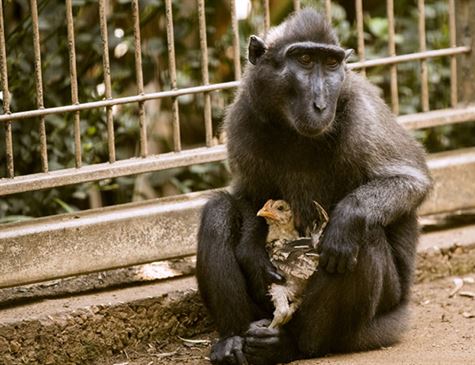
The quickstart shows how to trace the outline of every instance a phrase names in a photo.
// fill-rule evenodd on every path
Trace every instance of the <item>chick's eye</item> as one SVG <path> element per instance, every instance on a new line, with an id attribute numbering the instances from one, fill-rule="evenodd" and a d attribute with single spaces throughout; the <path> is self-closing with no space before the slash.
<path id="1" fill-rule="evenodd" d="M 280 211 L 283 211 L 284 209 L 285 208 L 281 205 L 276 208 Z"/>
<path id="2" fill-rule="evenodd" d="M 297 59 L 298 59 L 299 63 L 306 66 L 311 64 L 312 62 L 312 57 L 308 54 L 303 54 L 299 55 Z"/>
<path id="3" fill-rule="evenodd" d="M 337 67 L 339 64 L 339 62 L 336 58 L 332 57 L 328 57 L 326 60 L 326 65 L 330 67 Z"/>

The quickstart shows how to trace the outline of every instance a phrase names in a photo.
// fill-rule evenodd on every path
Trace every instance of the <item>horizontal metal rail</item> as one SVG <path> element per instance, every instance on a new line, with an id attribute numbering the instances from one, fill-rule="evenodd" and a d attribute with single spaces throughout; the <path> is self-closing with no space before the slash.
<path id="1" fill-rule="evenodd" d="M 224 160 L 226 157 L 226 149 L 224 145 L 217 145 L 219 146 L 198 148 L 177 152 L 165 153 L 158 155 L 153 155 L 143 158 L 134 158 L 117 161 L 113 163 L 102 163 L 91 165 L 85 165 L 80 168 L 71 168 L 52 171 L 45 173 L 32 174 L 21 176 L 14 178 L 6 178 L 0 179 L 0 196 L 21 192 L 50 188 L 111 178 L 156 171 L 171 168 Z"/>
<path id="2" fill-rule="evenodd" d="M 150 172 L 176 167 L 188 166 L 193 164 L 222 161 L 227 157 L 226 148 L 223 144 L 211 147 L 203 147 L 177 152 L 166 153 L 158 155 L 152 155 L 145 158 L 134 158 L 117 161 L 113 163 L 103 163 L 84 166 L 80 168 L 71 168 L 42 173 L 32 174 L 10 178 L 0 178 L 0 196 L 22 192 L 55 187 L 100 180 L 104 179 Z M 475 120 L 475 105 L 458 109 L 447 109 L 397 117 L 398 122 L 407 129 L 417 129 L 465 122 Z"/>
<path id="3" fill-rule="evenodd" d="M 447 48 L 422 52 L 418 52 L 409 54 L 380 58 L 372 60 L 367 60 L 363 62 L 356 62 L 348 64 L 348 68 L 352 69 L 367 68 L 371 67 L 382 66 L 414 61 L 423 60 L 423 59 L 454 55 L 468 53 L 471 51 L 471 48 L 466 46 L 461 46 L 459 47 Z"/>
<path id="4" fill-rule="evenodd" d="M 400 124 L 405 128 L 409 130 L 421 129 L 443 125 L 447 125 L 472 121 L 475 121 L 475 105 L 470 105 L 466 106 L 462 106 L 458 108 L 443 109 L 426 112 L 400 116 L 397 119 Z"/>
<path id="5" fill-rule="evenodd" d="M 85 103 L 75 105 L 71 105 L 33 110 L 0 115 L 0 122 L 6 122 L 16 120 L 31 118 L 53 114 L 58 114 L 111 106 L 130 103 L 144 102 L 150 100 L 164 98 L 172 98 L 184 95 L 215 91 L 239 87 L 240 81 L 232 81 L 228 82 L 206 85 L 159 92 L 149 93 L 144 94 Z M 472 48 L 463 46 L 463 47 L 448 48 L 397 56 L 389 57 L 361 62 L 351 63 L 347 66 L 351 69 L 367 68 L 405 62 L 415 61 L 423 59 L 468 53 Z"/>
<path id="6" fill-rule="evenodd" d="M 198 86 L 174 90 L 150 93 L 146 93 L 142 95 L 136 95 L 125 97 L 116 98 L 84 103 L 76 105 L 70 105 L 58 107 L 47 108 L 39 110 L 34 110 L 0 115 L 0 122 L 31 118 L 44 115 L 65 113 L 105 107 L 131 103 L 144 102 L 149 100 L 172 97 L 178 97 L 184 95 L 200 93 L 235 88 L 239 85 L 239 81 L 232 81 L 230 82 L 220 83 L 203 86 Z"/>

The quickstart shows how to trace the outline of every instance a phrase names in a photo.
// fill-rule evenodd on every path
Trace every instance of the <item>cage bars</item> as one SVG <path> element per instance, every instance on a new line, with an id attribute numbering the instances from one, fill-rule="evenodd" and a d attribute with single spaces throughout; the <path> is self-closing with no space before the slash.
<path id="1" fill-rule="evenodd" d="M 5 31 L 3 9 L 3 0 L 0 0 L 0 67 L 2 86 L 3 100 L 3 110 L 4 116 L 9 117 L 10 113 L 10 98 L 8 80 L 8 71 L 6 53 Z M 5 130 L 5 150 L 7 167 L 6 165 L 6 175 L 9 179 L 14 177 L 14 162 L 13 151 L 12 128 L 12 122 L 7 119 L 4 126 Z"/>
<path id="2" fill-rule="evenodd" d="M 37 109 L 44 109 L 44 100 L 43 91 L 41 54 L 40 41 L 39 26 L 37 2 L 36 0 L 30 0 L 30 7 L 32 20 L 33 38 L 34 60 L 36 95 Z M 41 163 L 41 168 L 42 172 L 48 172 L 47 140 L 46 136 L 45 117 L 40 115 L 39 128 L 40 149 Z"/>
<path id="3" fill-rule="evenodd" d="M 331 0 L 325 0 L 325 13 L 327 21 L 331 24 L 332 18 L 331 10 L 332 8 L 331 4 Z"/>
<path id="4" fill-rule="evenodd" d="M 199 29 L 200 40 L 201 62 L 202 83 L 206 86 L 209 85 L 208 56 L 207 43 L 206 27 L 205 6 L 205 0 L 198 0 L 198 7 Z M 206 146 L 210 147 L 213 143 L 212 118 L 211 111 L 211 97 L 209 92 L 204 92 L 204 110 L 205 132 Z"/>
<path id="5" fill-rule="evenodd" d="M 173 11 L 172 4 L 172 0 L 165 0 L 166 12 L 167 36 L 168 59 L 171 90 L 176 91 L 177 87 L 176 59 L 174 43 Z M 173 146 L 175 152 L 181 151 L 180 121 L 179 116 L 179 106 L 177 97 L 172 97 L 172 124 Z"/>
<path id="6" fill-rule="evenodd" d="M 138 0 L 132 0 L 132 15 L 134 26 L 134 48 L 135 66 L 136 72 L 137 94 L 142 96 L 144 93 L 144 87 L 142 65 L 141 34 L 140 36 L 140 24 L 139 5 Z M 147 135 L 147 127 L 145 117 L 144 102 L 140 101 L 138 104 L 140 136 L 140 156 L 145 158 L 148 154 Z"/>
<path id="7" fill-rule="evenodd" d="M 457 80 L 457 61 L 455 55 L 450 55 L 450 66 L 451 76 L 450 80 L 451 90 L 450 88 L 451 96 L 451 106 L 454 107 L 458 104 L 458 100 L 457 87 L 458 89 Z M 448 3 L 449 27 L 449 48 L 456 48 L 456 33 L 455 10 L 455 0 L 449 0 Z"/>
<path id="8" fill-rule="evenodd" d="M 99 0 L 99 12 L 101 36 L 102 41 L 103 61 L 104 84 L 105 88 L 105 96 L 106 100 L 112 100 L 111 76 L 109 56 L 108 34 L 106 8 L 106 0 Z M 106 106 L 106 118 L 108 137 L 109 162 L 112 163 L 116 161 L 115 148 L 114 123 L 113 118 L 112 107 L 115 103 Z"/>
<path id="9" fill-rule="evenodd" d="M 293 0 L 293 6 L 295 11 L 297 11 L 301 9 L 301 4 L 300 0 Z"/>
<path id="10" fill-rule="evenodd" d="M 237 16 L 236 11 L 236 0 L 231 0 L 231 22 L 233 37 L 232 42 L 233 40 L 233 54 L 234 72 L 234 76 L 235 80 L 241 80 L 241 70 L 240 51 L 240 47 L 239 32 Z"/>
<path id="11" fill-rule="evenodd" d="M 70 73 L 71 97 L 72 105 L 79 105 L 78 90 L 76 56 L 75 45 L 74 24 L 72 8 L 72 0 L 66 0 L 66 15 L 67 27 L 68 45 L 69 57 Z M 75 151 L 75 166 L 78 168 L 82 166 L 81 134 L 80 129 L 80 112 L 76 111 L 74 114 L 74 129 Z"/>
<path id="12" fill-rule="evenodd" d="M 426 59 L 421 59 L 420 63 L 421 81 L 421 99 L 422 111 L 425 112 L 429 111 L 429 100 L 428 77 L 428 70 L 427 63 Z M 424 0 L 418 0 L 418 20 L 419 42 L 419 48 L 420 52 L 426 52 L 426 42 L 425 19 L 425 4 Z"/>
<path id="13" fill-rule="evenodd" d="M 31 0 L 33 32 L 33 38 L 35 49 L 35 75 L 38 109 L 11 113 L 6 55 L 5 30 L 3 20 L 3 0 L 0 0 L 0 69 L 2 78 L 3 102 L 3 113 L 0 117 L 0 121 L 5 127 L 7 177 L 14 177 L 13 159 L 12 122 L 21 120 L 39 118 L 41 128 L 47 115 L 66 113 L 74 113 L 75 158 L 77 167 L 81 167 L 81 141 L 79 119 L 81 111 L 96 108 L 105 108 L 108 128 L 109 162 L 115 162 L 114 127 L 112 115 L 112 106 L 133 103 L 139 104 L 140 139 L 142 159 L 129 159 L 116 162 L 112 165 L 108 163 L 63 170 L 15 177 L 10 183 L 7 179 L 0 179 L 0 195 L 101 179 L 147 172 L 197 163 L 222 160 L 225 156 L 223 145 L 213 147 L 213 137 L 210 92 L 238 87 L 241 70 L 238 27 L 235 5 L 235 0 L 230 0 L 234 55 L 233 60 L 235 81 L 213 84 L 209 84 L 208 57 L 205 6 L 204 0 L 198 0 L 198 11 L 202 85 L 180 89 L 177 85 L 177 74 L 174 44 L 172 0 L 165 0 L 170 83 L 171 90 L 148 93 L 144 93 L 141 54 L 139 6 L 138 0 L 133 0 L 132 5 L 137 95 L 117 98 L 112 97 L 106 10 L 107 0 L 99 0 L 99 8 L 105 93 L 104 99 L 92 102 L 79 103 L 74 40 L 74 24 L 72 10 L 72 0 L 66 0 L 66 14 L 71 84 L 71 105 L 48 108 L 44 108 L 41 67 L 40 40 L 38 26 L 38 13 L 35 17 L 36 0 Z M 360 54 L 360 62 L 348 63 L 348 69 L 365 69 L 376 66 L 389 66 L 391 70 L 391 90 L 393 110 L 398 106 L 396 65 L 402 62 L 425 62 L 431 58 L 449 56 L 451 63 L 451 106 L 457 104 L 456 56 L 468 54 L 472 49 L 468 46 L 456 47 L 454 0 L 449 0 L 449 16 L 450 48 L 427 51 L 420 42 L 421 52 L 396 56 L 395 45 L 393 0 L 387 0 L 389 36 L 388 43 L 389 57 L 367 60 L 364 53 L 363 0 L 355 0 L 358 36 L 358 50 Z M 146 142 L 147 144 L 146 128 L 143 111 L 145 101 L 170 98 L 172 102 L 174 152 L 180 152 L 156 156 L 147 156 Z M 204 94 L 204 114 L 207 148 L 185 151 L 181 150 L 179 112 L 177 98 L 182 95 Z M 407 128 L 425 128 L 437 125 L 463 122 L 475 117 L 475 107 L 471 106 L 465 109 L 448 109 L 419 115 L 398 117 L 398 120 Z M 47 172 L 46 136 L 44 133 L 41 140 L 43 166 L 42 171 Z M 264 15 L 267 29 L 270 25 L 269 0 L 264 0 Z M 300 8 L 300 1 L 293 0 L 295 9 Z M 326 6 L 327 16 L 330 8 Z M 196 159 L 192 157 L 196 151 Z"/>
<path id="14" fill-rule="evenodd" d="M 362 0 L 355 0 L 355 6 L 357 33 L 358 50 L 358 54 L 360 62 L 364 62 L 366 58 L 365 55 L 364 31 L 363 6 Z M 363 76 L 367 73 L 363 66 L 361 69 L 361 73 Z"/>
<path id="15" fill-rule="evenodd" d="M 388 29 L 388 49 L 390 57 L 395 57 L 396 55 L 395 33 L 394 14 L 394 4 L 393 0 L 387 0 L 387 7 Z M 397 77 L 397 67 L 395 63 L 390 66 L 390 82 L 391 102 L 392 110 L 395 115 L 399 114 L 398 84 Z"/>

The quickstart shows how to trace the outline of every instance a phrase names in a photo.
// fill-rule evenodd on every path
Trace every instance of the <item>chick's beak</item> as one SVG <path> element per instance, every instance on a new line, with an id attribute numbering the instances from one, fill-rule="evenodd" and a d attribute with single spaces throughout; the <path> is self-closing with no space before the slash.
<path id="1" fill-rule="evenodd" d="M 275 220 L 277 219 L 276 215 L 272 212 L 271 206 L 273 202 L 272 200 L 268 200 L 262 208 L 258 211 L 257 216 L 258 216 Z"/>
<path id="2" fill-rule="evenodd" d="M 266 207 L 264 207 L 258 211 L 257 216 L 258 216 L 271 219 L 274 220 L 278 219 L 277 218 L 273 213 L 273 212 L 267 210 Z"/>

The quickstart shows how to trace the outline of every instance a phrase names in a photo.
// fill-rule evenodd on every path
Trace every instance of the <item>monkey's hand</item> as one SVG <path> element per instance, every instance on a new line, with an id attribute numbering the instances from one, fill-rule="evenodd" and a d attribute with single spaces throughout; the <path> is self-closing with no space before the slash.
<path id="1" fill-rule="evenodd" d="M 244 339 L 239 336 L 235 336 L 221 339 L 212 347 L 210 356 L 210 360 L 212 364 L 221 365 L 230 365 L 228 364 L 237 365 L 248 365 L 247 360 L 243 352 L 243 347 Z"/>
<path id="2" fill-rule="evenodd" d="M 286 363 L 296 359 L 297 350 L 295 345 L 291 338 L 283 328 L 268 328 L 271 322 L 268 318 L 262 320 L 251 323 L 249 328 L 245 334 L 244 353 L 247 360 L 254 365 L 267 365 L 279 363 Z"/>
<path id="3" fill-rule="evenodd" d="M 268 288 L 273 283 L 284 283 L 285 279 L 270 261 L 266 250 L 265 249 L 264 244 L 249 244 L 240 243 L 236 249 L 236 257 L 247 279 L 254 297 L 260 302 L 268 301 Z"/>
<path id="4" fill-rule="evenodd" d="M 365 229 L 366 220 L 362 215 L 343 209 L 347 212 L 338 211 L 331 217 L 323 235 L 317 245 L 317 251 L 320 255 L 318 266 L 330 273 L 343 273 L 354 270 L 357 264 L 359 248 L 362 241 L 362 236 Z"/>

